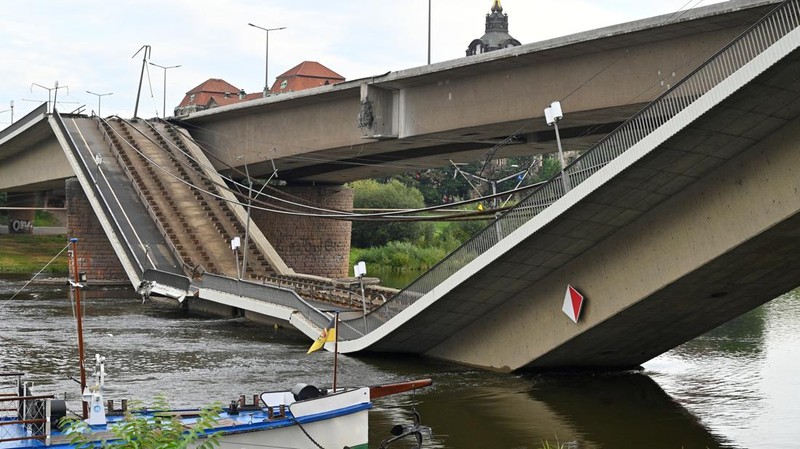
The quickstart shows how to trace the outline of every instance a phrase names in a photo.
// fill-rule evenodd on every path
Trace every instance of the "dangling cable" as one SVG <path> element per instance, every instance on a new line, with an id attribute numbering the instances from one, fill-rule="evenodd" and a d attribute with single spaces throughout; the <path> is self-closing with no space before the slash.
<path id="1" fill-rule="evenodd" d="M 2 310 L 8 302 L 12 300 L 22 291 L 38 276 L 69 247 L 71 243 L 67 243 L 67 245 L 57 254 L 38 272 L 22 287 L 16 292 L 15 292 L 13 296 L 7 300 L 4 304 L 0 305 L 0 310 Z"/>

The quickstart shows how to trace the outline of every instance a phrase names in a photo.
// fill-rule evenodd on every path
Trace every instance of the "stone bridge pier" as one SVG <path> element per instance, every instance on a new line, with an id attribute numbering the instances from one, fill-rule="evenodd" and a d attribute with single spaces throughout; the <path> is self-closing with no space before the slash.
<path id="1" fill-rule="evenodd" d="M 307 209 L 307 215 L 284 214 L 256 209 L 251 210 L 251 219 L 261 230 L 287 265 L 292 268 L 295 272 L 333 278 L 347 277 L 349 270 L 349 256 L 351 237 L 351 221 L 320 218 L 311 215 L 325 213 L 312 209 Z M 325 208 L 351 212 L 353 205 L 353 189 L 340 185 L 288 186 L 279 188 L 290 198 L 294 196 L 296 202 L 306 203 L 321 206 Z M 274 208 L 279 209 L 286 205 L 276 204 Z"/>

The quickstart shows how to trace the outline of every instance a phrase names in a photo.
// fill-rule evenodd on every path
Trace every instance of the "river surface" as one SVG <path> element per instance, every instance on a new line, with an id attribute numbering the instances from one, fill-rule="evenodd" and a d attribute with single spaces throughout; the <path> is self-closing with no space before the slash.
<path id="1" fill-rule="evenodd" d="M 420 392 L 379 399 L 370 413 L 370 447 L 377 447 L 392 425 L 411 422 L 411 406 L 420 412 L 423 424 L 431 426 L 434 434 L 424 447 L 445 449 L 488 448 L 512 449 L 541 448 L 543 440 L 572 449 L 800 448 L 800 295 L 793 291 L 713 331 L 648 362 L 642 372 L 572 375 L 497 374 L 411 357 L 340 357 L 339 385 L 365 385 L 428 377 L 434 378 L 435 385 Z M 322 350 L 306 356 L 310 341 L 238 319 L 218 319 L 193 316 L 150 303 L 144 304 L 127 290 L 87 290 L 84 296 L 87 357 L 99 352 L 107 358 L 106 397 L 148 399 L 163 394 L 173 406 L 196 406 L 218 401 L 226 403 L 240 395 L 289 388 L 299 381 L 326 387 L 331 383 L 333 355 Z M 69 377 L 79 378 L 72 306 L 62 286 L 30 286 L 14 300 L 8 300 L 28 279 L 0 278 L 0 371 L 22 371 L 38 383 L 37 393 L 66 393 L 71 410 L 79 410 L 77 385 Z"/>

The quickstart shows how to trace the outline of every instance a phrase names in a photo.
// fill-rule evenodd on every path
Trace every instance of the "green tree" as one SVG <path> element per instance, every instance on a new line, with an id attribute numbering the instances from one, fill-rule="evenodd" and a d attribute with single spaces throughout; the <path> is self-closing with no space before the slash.
<path id="1" fill-rule="evenodd" d="M 369 179 L 357 181 L 351 184 L 354 190 L 354 207 L 370 209 L 416 209 L 424 207 L 425 203 L 422 195 L 418 189 L 409 187 L 395 179 L 383 183 Z M 354 221 L 352 228 L 352 246 L 363 248 L 384 245 L 391 241 L 403 241 L 415 243 L 421 243 L 429 239 L 432 234 L 432 225 L 424 222 L 390 222 Z"/>
<path id="2" fill-rule="evenodd" d="M 200 449 L 212 449 L 219 446 L 219 434 L 205 435 L 208 430 L 212 429 L 221 410 L 218 404 L 201 409 L 195 422 L 187 428 L 177 414 L 165 413 L 143 414 L 142 410 L 128 411 L 120 423 L 111 427 L 112 439 L 99 441 L 86 422 L 76 418 L 69 417 L 62 419 L 61 425 L 70 427 L 71 435 L 71 443 L 81 449 L 95 448 L 134 449 L 185 449 L 190 446 Z M 156 397 L 155 410 L 168 410 L 169 406 L 163 397 Z"/>

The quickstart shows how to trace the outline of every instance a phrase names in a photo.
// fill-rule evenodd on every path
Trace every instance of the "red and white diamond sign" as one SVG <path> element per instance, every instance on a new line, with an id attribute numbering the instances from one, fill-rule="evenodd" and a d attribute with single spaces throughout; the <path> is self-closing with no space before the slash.
<path id="1" fill-rule="evenodd" d="M 581 311 L 584 300 L 584 296 L 570 285 L 568 284 L 563 304 L 562 311 L 573 321 L 577 324 Z"/>

